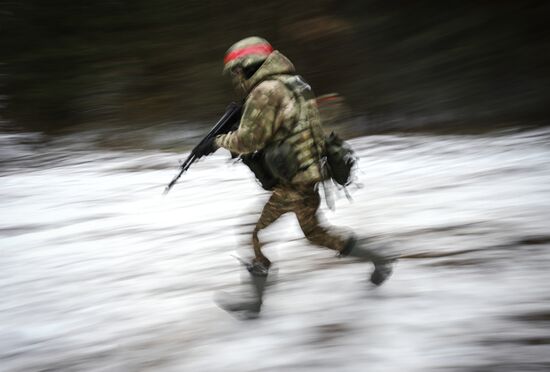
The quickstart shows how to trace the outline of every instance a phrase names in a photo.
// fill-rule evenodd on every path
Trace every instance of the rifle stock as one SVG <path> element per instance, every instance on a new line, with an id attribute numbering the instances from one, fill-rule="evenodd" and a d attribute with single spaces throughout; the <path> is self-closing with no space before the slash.
<path id="1" fill-rule="evenodd" d="M 230 132 L 234 125 L 238 123 L 241 117 L 242 105 L 232 102 L 226 107 L 226 111 L 206 136 L 192 149 L 190 154 L 182 164 L 179 172 L 166 187 L 164 191 L 164 195 L 168 193 L 178 180 L 189 168 L 193 163 L 204 155 L 200 150 L 202 144 L 208 140 L 220 134 Z"/>

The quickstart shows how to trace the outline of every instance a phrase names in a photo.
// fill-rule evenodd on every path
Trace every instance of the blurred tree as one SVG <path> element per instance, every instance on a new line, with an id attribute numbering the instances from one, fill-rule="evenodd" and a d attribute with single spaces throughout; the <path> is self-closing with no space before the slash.
<path id="1" fill-rule="evenodd" d="M 0 0 L 1 97 L 2 117 L 36 128 L 48 130 L 83 123 L 102 125 L 118 123 L 151 124 L 170 121 L 209 119 L 215 117 L 232 97 L 229 81 L 221 76 L 221 61 L 227 47 L 240 38 L 255 34 L 265 37 L 292 59 L 319 94 L 338 91 L 348 98 L 354 112 L 387 121 L 397 119 L 406 125 L 445 123 L 482 123 L 487 126 L 503 121 L 546 119 L 550 84 L 549 43 L 546 21 L 550 3 L 543 1 L 436 1 L 330 0 L 297 2 L 288 0 L 261 2 L 246 0 L 235 2 L 180 0 L 104 0 L 86 1 L 52 0 L 47 2 L 36 0 L 16 1 Z"/>

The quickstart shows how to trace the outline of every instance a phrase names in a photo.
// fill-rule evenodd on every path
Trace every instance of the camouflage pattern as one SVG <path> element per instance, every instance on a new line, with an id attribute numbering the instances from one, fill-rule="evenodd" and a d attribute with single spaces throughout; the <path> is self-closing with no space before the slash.
<path id="1" fill-rule="evenodd" d="M 238 154 L 248 154 L 272 146 L 278 146 L 283 140 L 291 145 L 298 165 L 299 171 L 290 181 L 281 183 L 272 190 L 272 195 L 264 207 L 259 220 L 254 228 L 252 242 L 257 260 L 269 267 L 269 261 L 262 253 L 258 233 L 284 214 L 290 212 L 295 212 L 304 235 L 311 243 L 338 251 L 342 250 L 347 242 L 346 238 L 331 232 L 320 224 L 318 212 L 321 199 L 316 185 L 325 178 L 322 174 L 320 163 L 321 156 L 324 152 L 324 135 L 315 98 L 311 89 L 295 72 L 293 64 L 279 51 L 273 51 L 265 60 L 259 69 L 248 80 L 239 75 L 239 81 L 234 81 L 237 87 L 242 89 L 246 97 L 241 120 L 237 130 L 217 137 L 215 141 L 216 145 Z"/>
<path id="2" fill-rule="evenodd" d="M 244 90 L 248 93 L 239 127 L 236 131 L 216 137 L 216 145 L 227 149 L 234 153 L 243 154 L 251 153 L 285 140 L 292 145 L 298 158 L 300 171 L 289 183 L 294 184 L 305 184 L 318 182 L 322 179 L 319 164 L 319 155 L 323 152 L 324 136 L 315 99 L 311 90 L 295 73 L 294 67 L 290 61 L 278 51 L 274 51 L 251 78 L 243 82 Z"/>
<path id="3" fill-rule="evenodd" d="M 259 239 L 258 234 L 261 230 L 266 228 L 284 214 L 290 212 L 295 213 L 302 231 L 307 239 L 313 244 L 331 249 L 340 252 L 344 249 L 349 238 L 345 238 L 335 233 L 331 232 L 328 228 L 321 225 L 320 220 L 320 214 L 318 210 L 320 203 L 320 196 L 314 185 L 302 185 L 300 186 L 279 186 L 275 187 L 270 198 L 264 207 L 260 217 L 253 231 L 252 238 L 252 243 L 255 255 L 255 259 L 267 267 L 270 267 L 270 261 L 262 252 L 262 244 Z"/>
<path id="4" fill-rule="evenodd" d="M 299 76 L 280 75 L 275 78 L 284 84 L 292 93 L 299 108 L 297 122 L 285 133 L 281 131 L 280 137 L 293 148 L 298 167 L 301 171 L 290 181 L 295 184 L 317 182 L 325 178 L 321 174 L 320 161 L 325 151 L 325 136 L 322 128 L 316 100 L 310 86 Z"/>

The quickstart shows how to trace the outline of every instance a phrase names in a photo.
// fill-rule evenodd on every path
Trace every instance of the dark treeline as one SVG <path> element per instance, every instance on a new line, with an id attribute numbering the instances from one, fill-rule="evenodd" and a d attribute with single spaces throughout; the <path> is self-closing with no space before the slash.
<path id="1" fill-rule="evenodd" d="M 243 37 L 254 35 L 265 37 L 293 60 L 300 73 L 308 79 L 318 94 L 338 92 L 346 97 L 354 113 L 382 123 L 399 120 L 409 126 L 464 124 L 488 127 L 506 122 L 538 123 L 547 117 L 550 86 L 550 39 L 547 29 L 550 3 L 546 1 L 400 1 L 374 0 L 270 1 L 146 0 L 49 0 L 0 0 L 1 98 L 2 118 L 33 128 L 49 130 L 80 124 L 108 125 L 133 123 L 138 125 L 177 121 L 214 119 L 233 97 L 229 81 L 221 75 L 223 54 L 229 45 Z"/>

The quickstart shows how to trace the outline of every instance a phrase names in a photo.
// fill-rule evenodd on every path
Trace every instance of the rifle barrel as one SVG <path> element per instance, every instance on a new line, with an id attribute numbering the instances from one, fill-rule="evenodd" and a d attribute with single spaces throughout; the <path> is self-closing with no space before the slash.
<path id="1" fill-rule="evenodd" d="M 195 154 L 192 152 L 186 159 L 182 165 L 181 166 L 180 171 L 172 180 L 166 187 L 163 194 L 166 195 L 175 184 L 185 171 L 187 171 L 196 158 Z"/>

